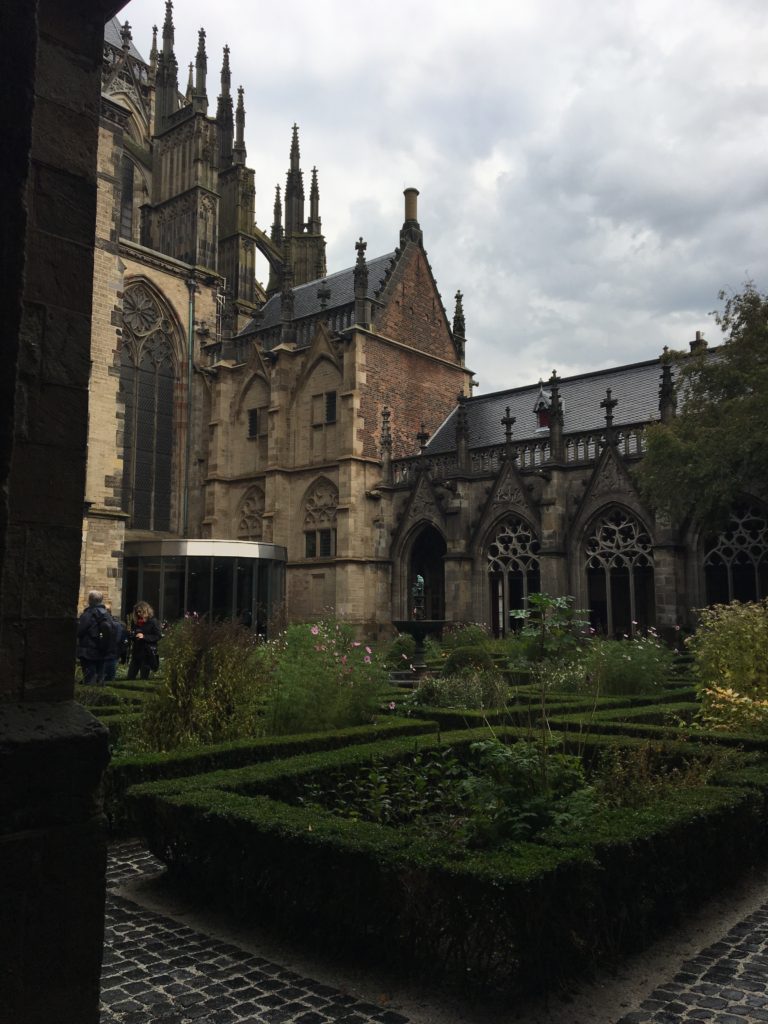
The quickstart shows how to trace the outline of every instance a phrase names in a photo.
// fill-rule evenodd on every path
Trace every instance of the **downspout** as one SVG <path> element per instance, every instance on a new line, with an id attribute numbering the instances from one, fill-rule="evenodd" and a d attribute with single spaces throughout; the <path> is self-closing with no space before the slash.
<path id="1" fill-rule="evenodd" d="M 184 484 L 182 494 L 182 536 L 186 538 L 189 534 L 189 508 L 192 414 L 192 394 L 194 343 L 195 297 L 197 287 L 194 277 L 189 277 L 186 282 L 189 292 L 188 324 L 187 397 L 187 420 L 184 469 Z"/>

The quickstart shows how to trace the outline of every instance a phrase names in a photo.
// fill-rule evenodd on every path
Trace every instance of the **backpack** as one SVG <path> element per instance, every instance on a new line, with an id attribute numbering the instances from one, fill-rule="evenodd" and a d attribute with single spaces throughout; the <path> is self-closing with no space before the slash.
<path id="1" fill-rule="evenodd" d="M 105 612 L 98 615 L 95 624 L 96 630 L 94 639 L 97 652 L 101 658 L 108 656 L 113 642 L 114 628 L 114 622 L 111 617 Z"/>

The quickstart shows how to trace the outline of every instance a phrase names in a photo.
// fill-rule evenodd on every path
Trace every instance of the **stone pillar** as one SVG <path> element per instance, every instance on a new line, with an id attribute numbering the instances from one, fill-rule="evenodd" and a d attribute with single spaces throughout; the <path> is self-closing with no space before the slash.
<path id="1" fill-rule="evenodd" d="M 5 229 L 0 255 L 0 342 L 3 359 L 0 410 L 0 702 L 0 946 L 0 1023 L 5 1024 L 97 1024 L 105 880 L 105 835 L 98 794 L 100 777 L 108 757 L 106 730 L 73 702 L 76 617 L 85 475 L 98 130 L 104 21 L 116 11 L 92 0 L 41 0 L 9 6 L 4 18 L 2 71 L 13 84 L 14 116 L 5 142 L 0 217 Z"/>

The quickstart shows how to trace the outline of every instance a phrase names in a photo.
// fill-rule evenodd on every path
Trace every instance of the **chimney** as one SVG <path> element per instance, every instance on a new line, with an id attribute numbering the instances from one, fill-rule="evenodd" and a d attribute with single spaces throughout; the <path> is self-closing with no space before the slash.
<path id="1" fill-rule="evenodd" d="M 695 339 L 689 343 L 691 354 L 699 354 L 708 349 L 708 343 L 703 337 L 701 331 L 697 330 L 695 333 Z"/>
<path id="2" fill-rule="evenodd" d="M 404 190 L 405 204 L 405 217 L 403 225 L 400 232 L 400 244 L 402 248 L 408 241 L 412 241 L 421 246 L 423 237 L 417 217 L 417 198 L 419 194 L 418 189 L 411 187 Z"/>

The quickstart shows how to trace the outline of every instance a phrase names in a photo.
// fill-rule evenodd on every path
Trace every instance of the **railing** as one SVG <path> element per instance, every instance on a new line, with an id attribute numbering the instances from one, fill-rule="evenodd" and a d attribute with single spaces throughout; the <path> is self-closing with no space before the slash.
<path id="1" fill-rule="evenodd" d="M 423 466 L 430 478 L 446 478 L 457 474 L 459 469 L 456 451 L 438 455 L 416 455 L 392 461 L 393 484 L 404 484 L 413 480 Z M 605 443 L 605 431 L 595 431 L 564 436 L 564 461 L 569 464 L 578 463 L 587 464 L 596 460 Z M 547 463 L 551 457 L 549 437 L 513 443 L 512 449 L 519 469 L 534 469 Z M 505 449 L 503 444 L 472 450 L 469 454 L 468 474 L 472 476 L 483 476 L 496 475 L 503 464 Z M 645 424 L 623 426 L 615 431 L 615 441 L 618 452 L 626 458 L 639 457 L 646 449 Z"/>

